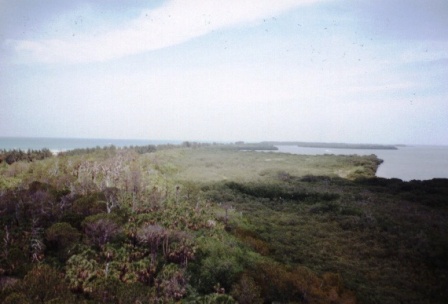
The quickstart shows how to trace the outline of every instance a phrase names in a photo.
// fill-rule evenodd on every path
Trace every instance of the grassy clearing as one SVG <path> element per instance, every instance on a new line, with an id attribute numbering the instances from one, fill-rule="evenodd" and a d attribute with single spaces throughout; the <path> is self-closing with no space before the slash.
<path id="1" fill-rule="evenodd" d="M 356 176 L 373 177 L 376 170 L 376 158 L 372 156 L 366 157 L 355 156 L 329 155 L 318 156 L 285 154 L 270 152 L 236 151 L 213 148 L 200 148 L 196 149 L 176 149 L 159 151 L 149 156 L 157 163 L 164 163 L 165 168 L 160 168 L 168 175 L 177 180 L 183 180 L 204 182 L 228 180 L 237 181 L 267 181 L 281 174 L 296 176 L 305 176 L 309 175 L 351 178 Z"/>

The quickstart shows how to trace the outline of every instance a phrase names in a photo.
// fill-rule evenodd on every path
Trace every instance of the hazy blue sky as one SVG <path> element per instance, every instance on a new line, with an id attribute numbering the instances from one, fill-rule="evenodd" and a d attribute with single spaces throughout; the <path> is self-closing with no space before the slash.
<path id="1" fill-rule="evenodd" d="M 0 136 L 76 137 L 232 141 L 287 140 L 369 143 L 448 144 L 448 0 L 226 0 L 123 1 L 119 0 L 71 1 L 0 0 Z"/>

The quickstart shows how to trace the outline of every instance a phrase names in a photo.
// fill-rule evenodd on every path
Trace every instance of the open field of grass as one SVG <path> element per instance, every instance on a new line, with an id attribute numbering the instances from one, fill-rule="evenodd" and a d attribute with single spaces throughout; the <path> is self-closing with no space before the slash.
<path id="1" fill-rule="evenodd" d="M 159 151 L 150 155 L 152 161 L 167 165 L 163 170 L 174 179 L 204 182 L 227 180 L 238 181 L 258 181 L 269 180 L 281 173 L 296 176 L 312 175 L 351 178 L 363 176 L 367 178 L 375 176 L 378 161 L 375 156 L 364 157 L 358 156 L 328 155 L 318 156 L 283 154 L 271 152 L 237 151 L 208 147 L 193 149 L 176 149 Z"/>

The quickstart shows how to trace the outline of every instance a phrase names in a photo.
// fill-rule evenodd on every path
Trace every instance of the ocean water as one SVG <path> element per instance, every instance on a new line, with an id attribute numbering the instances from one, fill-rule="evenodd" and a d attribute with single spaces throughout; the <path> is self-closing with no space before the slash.
<path id="1" fill-rule="evenodd" d="M 101 147 L 113 145 L 117 147 L 150 145 L 171 144 L 178 144 L 182 141 L 168 140 L 150 140 L 128 139 L 96 139 L 74 138 L 32 138 L 10 137 L 0 137 L 0 149 L 4 149 L 8 150 L 13 149 L 29 150 L 27 149 L 38 150 L 47 148 L 53 151 L 63 151 L 81 148 L 93 148 L 98 146 Z"/>
<path id="2" fill-rule="evenodd" d="M 309 148 L 293 146 L 276 146 L 279 148 L 278 152 L 297 154 L 314 155 L 332 154 L 341 155 L 350 155 L 354 154 L 363 155 L 369 155 L 374 154 L 384 161 L 377 170 L 377 176 L 387 178 L 398 178 L 405 181 L 414 180 L 426 180 L 436 178 L 448 178 L 448 146 L 401 146 L 396 150 L 380 150 L 358 149 L 339 149 L 317 148 Z"/>

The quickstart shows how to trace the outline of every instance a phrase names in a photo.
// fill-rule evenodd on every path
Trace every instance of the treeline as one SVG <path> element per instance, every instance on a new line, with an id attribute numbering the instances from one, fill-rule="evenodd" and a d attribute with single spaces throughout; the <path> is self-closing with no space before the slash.
<path id="1" fill-rule="evenodd" d="M 42 160 L 49 157 L 53 156 L 52 152 L 49 149 L 45 148 L 40 150 L 30 150 L 24 151 L 20 149 L 6 150 L 0 150 L 0 164 L 5 162 L 9 165 L 19 161 L 26 161 L 30 162 L 38 160 Z"/>
<path id="2" fill-rule="evenodd" d="M 194 148 L 207 147 L 211 145 L 210 143 L 205 143 L 190 141 L 185 141 L 179 146 L 186 148 Z"/>
<path id="3" fill-rule="evenodd" d="M 195 142 L 185 141 L 179 146 L 185 148 L 192 148 L 211 147 L 218 148 L 224 150 L 250 151 L 267 150 L 278 150 L 278 148 L 270 144 L 260 143 L 246 143 L 242 141 L 238 141 L 234 143 L 217 143 L 215 142 L 211 143 L 199 142 Z"/>
<path id="4" fill-rule="evenodd" d="M 118 147 L 114 145 L 103 146 L 99 146 L 88 148 L 76 148 L 52 153 L 47 147 L 39 150 L 34 150 L 28 149 L 26 152 L 20 149 L 6 150 L 7 149 L 0 150 L 0 165 L 3 161 L 9 165 L 19 161 L 26 161 L 30 162 L 47 158 L 55 155 L 60 156 L 79 156 L 101 152 L 113 155 L 115 153 L 120 150 L 125 151 L 134 151 L 139 154 L 151 153 L 160 150 L 183 148 L 192 148 L 194 149 L 203 147 L 218 146 L 224 149 L 249 150 L 277 150 L 277 148 L 268 145 L 236 143 L 237 144 L 226 144 L 186 141 L 179 144 L 170 144 L 152 145 L 130 146 Z"/>
<path id="5" fill-rule="evenodd" d="M 228 144 L 223 144 L 219 145 L 220 149 L 227 150 L 248 151 L 260 151 L 264 150 L 269 151 L 273 151 L 278 150 L 278 148 L 271 144 L 263 143 L 247 143 L 241 141 L 237 142 Z"/>
<path id="6" fill-rule="evenodd" d="M 132 146 L 117 147 L 114 145 L 105 146 L 101 147 L 99 146 L 91 148 L 80 148 L 59 152 L 58 155 L 63 156 L 69 156 L 82 155 L 89 154 L 97 152 L 109 152 L 114 153 L 119 150 L 128 151 L 134 151 L 139 154 L 151 153 L 158 150 L 162 150 L 180 148 L 192 148 L 207 147 L 211 145 L 210 143 L 203 143 L 186 141 L 180 144 L 171 144 L 149 145 Z"/>
<path id="7" fill-rule="evenodd" d="M 118 150 L 132 150 L 140 154 L 155 152 L 157 150 L 157 146 L 153 145 L 133 146 L 118 148 L 113 145 L 100 147 L 100 146 L 89 148 L 79 148 L 63 151 L 52 153 L 48 148 L 44 148 L 39 150 L 35 150 L 29 149 L 26 152 L 20 149 L 6 150 L 7 149 L 0 150 L 0 163 L 4 162 L 10 165 L 16 162 L 21 161 L 26 161 L 30 162 L 38 160 L 42 160 L 46 158 L 54 156 L 55 154 L 59 156 L 69 156 L 84 155 L 93 153 L 101 151 L 106 152 L 110 152 L 114 153 Z M 160 148 L 171 148 L 175 147 L 175 145 L 161 145 Z"/>
<path id="8" fill-rule="evenodd" d="M 154 152 L 158 149 L 155 145 L 133 146 L 117 147 L 114 145 L 108 145 L 110 146 L 105 146 L 101 147 L 99 146 L 91 148 L 80 148 L 64 151 L 58 153 L 59 156 L 72 156 L 89 154 L 97 152 L 107 152 L 114 153 L 118 150 L 132 150 L 140 154 Z"/>

